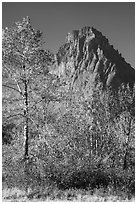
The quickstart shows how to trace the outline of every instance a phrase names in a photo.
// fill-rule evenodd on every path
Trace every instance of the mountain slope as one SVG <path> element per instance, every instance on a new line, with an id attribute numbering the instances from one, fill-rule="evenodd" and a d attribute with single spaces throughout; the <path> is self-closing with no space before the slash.
<path id="1" fill-rule="evenodd" d="M 103 34 L 92 27 L 85 27 L 79 30 L 75 30 L 67 35 L 65 45 L 61 46 L 56 56 L 56 65 L 54 71 L 57 75 L 69 80 L 71 80 L 71 83 L 73 86 L 78 85 L 86 86 L 88 84 L 94 84 L 98 78 L 102 83 L 103 81 L 104 86 L 109 86 L 118 87 L 122 83 L 128 83 L 133 86 L 135 79 L 135 71 L 125 60 L 118 51 L 114 49 L 112 45 L 110 45 L 108 40 Z"/>

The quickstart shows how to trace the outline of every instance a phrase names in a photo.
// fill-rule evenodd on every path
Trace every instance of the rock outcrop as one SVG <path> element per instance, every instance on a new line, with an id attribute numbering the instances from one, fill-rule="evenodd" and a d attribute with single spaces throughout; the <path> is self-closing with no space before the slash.
<path id="1" fill-rule="evenodd" d="M 54 71 L 59 77 L 64 78 L 71 80 L 71 83 L 73 86 L 78 85 L 87 86 L 87 84 L 94 84 L 98 78 L 102 83 L 103 81 L 104 86 L 111 86 L 118 87 L 122 83 L 128 83 L 133 86 L 135 79 L 135 70 L 125 60 L 117 50 L 115 50 L 113 46 L 109 44 L 109 40 L 93 27 L 85 27 L 80 30 L 75 30 L 67 35 L 65 45 L 61 46 L 56 56 L 56 65 Z"/>

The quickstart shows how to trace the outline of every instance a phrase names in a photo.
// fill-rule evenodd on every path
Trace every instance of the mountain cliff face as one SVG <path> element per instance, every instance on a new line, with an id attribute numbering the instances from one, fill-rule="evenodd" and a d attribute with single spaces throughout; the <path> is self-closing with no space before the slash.
<path id="1" fill-rule="evenodd" d="M 108 39 L 102 35 L 103 34 L 92 27 L 85 27 L 80 30 L 75 30 L 67 35 L 65 45 L 61 46 L 56 56 L 56 65 L 54 71 L 58 76 L 65 79 L 71 81 L 72 86 L 79 85 L 86 86 L 90 84 L 95 84 L 98 79 L 102 82 L 104 86 L 108 86 L 117 87 L 122 83 L 128 83 L 133 86 L 135 80 L 134 75 L 135 77 L 135 71 L 125 60 L 118 51 L 114 49 L 112 45 L 110 45 Z"/>

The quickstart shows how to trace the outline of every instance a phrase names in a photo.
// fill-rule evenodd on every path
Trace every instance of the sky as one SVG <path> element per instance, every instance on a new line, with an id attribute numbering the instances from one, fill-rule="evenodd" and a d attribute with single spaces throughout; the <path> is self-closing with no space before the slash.
<path id="1" fill-rule="evenodd" d="M 113 45 L 116 50 L 117 48 L 127 62 L 131 64 L 132 67 L 135 67 L 135 3 L 131 2 L 68 2 L 2 2 L 2 28 L 14 26 L 12 25 L 18 21 L 22 21 L 23 17 L 29 16 L 31 20 L 33 27 L 42 31 L 45 43 L 47 49 L 49 49 L 56 53 L 60 46 L 64 44 L 67 34 L 73 30 L 79 29 L 85 26 L 92 26 L 98 30 L 104 35 L 108 38 L 109 42 Z"/>

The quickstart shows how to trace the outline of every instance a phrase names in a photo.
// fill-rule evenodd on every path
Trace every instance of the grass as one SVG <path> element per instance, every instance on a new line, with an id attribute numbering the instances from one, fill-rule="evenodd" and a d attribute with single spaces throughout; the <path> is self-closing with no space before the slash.
<path id="1" fill-rule="evenodd" d="M 13 201 L 14 202 L 19 201 L 17 202 L 38 201 L 36 202 L 43 201 L 73 201 L 92 202 L 118 202 L 120 201 L 133 202 L 135 201 L 134 197 L 131 197 L 129 198 L 126 192 L 122 191 L 117 191 L 112 188 L 113 187 L 108 187 L 107 189 L 101 188 L 92 190 L 90 189 L 86 190 L 82 189 L 73 189 L 61 190 L 56 187 L 52 188 L 51 187 L 47 187 L 44 189 L 34 190 L 28 189 L 28 191 L 21 190 L 17 188 L 5 188 L 4 187 L 2 196 L 4 202 L 9 202 Z"/>

